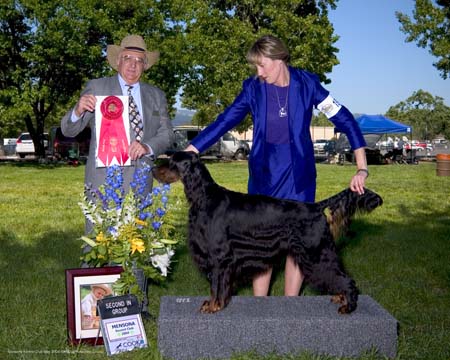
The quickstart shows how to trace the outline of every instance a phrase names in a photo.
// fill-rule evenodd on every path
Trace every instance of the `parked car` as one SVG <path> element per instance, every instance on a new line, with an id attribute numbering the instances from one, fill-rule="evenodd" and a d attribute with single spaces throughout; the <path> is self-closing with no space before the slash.
<path id="1" fill-rule="evenodd" d="M 327 140 L 327 141 L 323 149 L 325 155 L 330 156 L 336 155 L 337 151 L 336 150 L 336 140 Z"/>
<path id="2" fill-rule="evenodd" d="M 89 151 L 89 147 L 91 135 L 91 130 L 88 126 L 79 134 L 75 137 L 67 137 L 63 135 L 60 127 L 53 127 L 50 132 L 50 143 L 49 152 L 53 159 L 58 160 L 83 160 L 87 158 Z"/>
<path id="3" fill-rule="evenodd" d="M 245 159 L 248 155 L 250 151 L 249 145 L 244 141 L 237 139 L 229 132 L 221 137 L 219 141 L 214 144 L 208 149 L 200 154 L 200 155 L 204 157 L 208 156 L 222 158 L 220 157 L 239 159 Z M 177 151 L 183 150 L 188 144 L 194 138 L 201 132 L 202 128 L 195 126 L 176 126 L 174 129 L 174 141 L 170 149 L 165 154 L 170 155 Z"/>
<path id="4" fill-rule="evenodd" d="M 437 138 L 432 140 L 432 144 L 439 146 L 440 145 L 444 145 L 444 146 L 448 144 L 448 140 L 443 138 Z"/>
<path id="5" fill-rule="evenodd" d="M 313 142 L 314 150 L 315 153 L 325 153 L 324 148 L 328 141 L 329 140 L 323 139 L 318 139 Z"/>
<path id="6" fill-rule="evenodd" d="M 250 151 L 252 147 L 252 140 L 247 140 L 249 139 L 245 140 L 242 140 L 248 144 Z"/>
<path id="7" fill-rule="evenodd" d="M 26 132 L 20 134 L 16 141 L 16 146 L 15 150 L 17 155 L 21 158 L 23 158 L 27 155 L 34 155 L 35 153 L 35 147 L 31 136 L 30 133 Z M 48 142 L 49 136 L 48 132 L 43 134 L 44 140 L 44 148 L 47 149 L 48 147 Z"/>
<path id="8" fill-rule="evenodd" d="M 413 140 L 410 144 L 409 142 L 404 144 L 404 148 L 407 150 L 411 150 L 426 151 L 431 151 L 433 150 L 433 146 L 429 143 L 422 141 Z"/>
<path id="9" fill-rule="evenodd" d="M 235 159 L 242 160 L 246 159 L 250 151 L 250 148 L 248 143 L 242 140 L 240 140 L 235 137 L 229 132 L 228 132 L 223 135 L 219 141 L 220 145 L 220 152 L 221 156 Z"/>

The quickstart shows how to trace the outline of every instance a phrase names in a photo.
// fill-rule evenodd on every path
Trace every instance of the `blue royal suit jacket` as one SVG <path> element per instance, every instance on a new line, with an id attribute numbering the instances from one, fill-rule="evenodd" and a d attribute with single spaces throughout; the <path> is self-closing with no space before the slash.
<path id="1" fill-rule="evenodd" d="M 242 90 L 231 105 L 210 125 L 191 142 L 201 153 L 212 145 L 225 133 L 237 125 L 250 113 L 253 121 L 253 141 L 252 148 L 249 158 L 249 178 L 248 189 L 249 193 L 265 193 L 264 168 L 270 168 L 270 164 L 266 163 L 265 145 L 266 133 L 266 84 L 254 76 L 244 81 Z M 310 133 L 310 128 L 313 111 L 330 93 L 321 86 L 319 79 L 316 75 L 300 69 L 289 67 L 290 74 L 289 97 L 288 102 L 290 137 L 295 186 L 298 193 L 315 183 L 316 173 L 313 144 Z M 340 131 L 346 134 L 353 150 L 367 145 L 358 125 L 353 116 L 346 107 L 342 106 L 338 112 L 329 119 Z"/>

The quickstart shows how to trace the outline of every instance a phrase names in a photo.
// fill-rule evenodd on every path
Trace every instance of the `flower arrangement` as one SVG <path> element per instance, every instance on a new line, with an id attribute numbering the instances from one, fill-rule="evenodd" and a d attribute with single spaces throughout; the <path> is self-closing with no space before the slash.
<path id="1" fill-rule="evenodd" d="M 86 186 L 83 195 L 83 199 L 79 204 L 85 217 L 94 226 L 90 234 L 80 237 L 84 242 L 81 260 L 91 267 L 97 267 L 119 265 L 124 269 L 120 277 L 114 284 L 114 290 L 119 294 L 136 294 L 141 301 L 144 295 L 136 279 L 136 271 L 142 270 L 145 277 L 158 281 L 162 280 L 166 277 L 177 240 L 170 239 L 174 228 L 171 224 L 168 204 L 170 188 L 168 184 L 154 187 L 149 194 L 146 190 L 150 169 L 149 165 L 136 170 L 133 180 L 130 184 L 130 189 L 125 193 L 121 166 L 113 165 L 107 169 L 105 183 L 96 190 Z"/>

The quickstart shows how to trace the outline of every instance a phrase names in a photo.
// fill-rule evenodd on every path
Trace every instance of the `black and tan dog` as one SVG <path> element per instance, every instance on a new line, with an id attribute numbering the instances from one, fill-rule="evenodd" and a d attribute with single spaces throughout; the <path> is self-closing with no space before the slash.
<path id="1" fill-rule="evenodd" d="M 289 254 L 296 260 L 304 276 L 305 282 L 320 290 L 333 295 L 332 300 L 340 304 L 339 313 L 349 313 L 355 310 L 357 305 L 358 293 L 355 283 L 345 272 L 339 260 L 331 229 L 348 224 L 348 219 L 358 211 L 370 212 L 382 203 L 381 197 L 367 188 L 362 196 L 348 189 L 319 203 L 306 203 L 277 199 L 261 195 L 250 195 L 228 190 L 215 183 L 207 169 L 200 161 L 196 154 L 188 152 L 176 152 L 170 159 L 168 164 L 162 165 L 154 169 L 154 175 L 159 181 L 169 183 L 181 180 L 190 206 L 189 213 L 189 245 L 192 257 L 199 268 L 209 279 L 211 292 L 209 300 L 205 301 L 200 310 L 206 313 L 214 313 L 224 308 L 231 299 L 233 283 L 244 275 L 248 276 L 263 272 L 280 261 L 280 256 Z M 324 212 L 326 208 L 329 213 L 328 219 Z"/>

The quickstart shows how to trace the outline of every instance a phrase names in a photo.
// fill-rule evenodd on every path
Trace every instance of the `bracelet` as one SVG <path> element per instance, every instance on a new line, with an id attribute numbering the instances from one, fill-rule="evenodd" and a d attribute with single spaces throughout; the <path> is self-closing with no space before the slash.
<path id="1" fill-rule="evenodd" d="M 366 173 L 366 178 L 370 177 L 369 176 L 369 173 L 367 169 L 358 169 L 356 173 L 362 172 Z"/>

